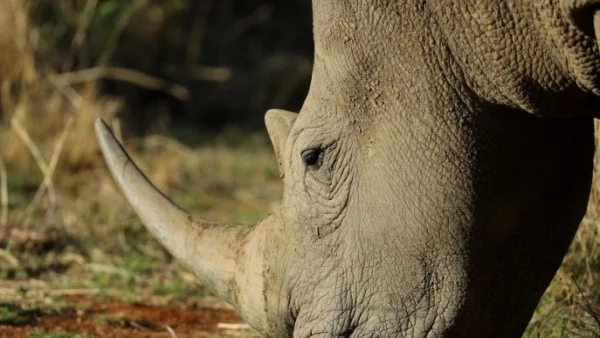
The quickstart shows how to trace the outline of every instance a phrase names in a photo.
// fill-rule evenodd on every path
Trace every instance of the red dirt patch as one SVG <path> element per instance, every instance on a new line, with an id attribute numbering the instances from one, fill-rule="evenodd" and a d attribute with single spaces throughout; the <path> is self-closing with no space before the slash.
<path id="1" fill-rule="evenodd" d="M 80 299 L 68 302 L 74 306 L 57 314 L 40 314 L 32 317 L 25 325 L 16 326 L 0 325 L 0 337 L 27 337 L 28 333 L 36 331 L 56 331 L 86 334 L 97 337 L 125 337 L 129 338 L 156 337 L 174 337 L 168 332 L 167 326 L 171 328 L 178 338 L 204 336 L 210 333 L 216 334 L 222 331 L 217 325 L 221 323 L 232 324 L 243 323 L 242 319 L 232 310 L 208 308 L 194 308 L 174 305 L 162 306 L 139 304 L 129 304 L 112 301 L 104 302 L 91 299 Z"/>

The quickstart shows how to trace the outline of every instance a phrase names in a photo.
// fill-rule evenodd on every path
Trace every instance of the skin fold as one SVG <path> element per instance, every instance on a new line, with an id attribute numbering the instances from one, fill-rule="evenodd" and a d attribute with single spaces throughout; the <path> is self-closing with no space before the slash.
<path id="1" fill-rule="evenodd" d="M 600 0 L 491 0 L 467 1 L 313 0 L 315 56 L 311 88 L 299 114 L 271 109 L 265 118 L 284 184 L 284 197 L 278 210 L 253 227 L 222 225 L 191 218 L 154 188 L 136 168 L 102 121 L 96 124 L 99 141 L 113 175 L 149 230 L 219 295 L 236 306 L 244 318 L 267 337 L 517 337 L 522 334 L 540 298 L 555 273 L 585 211 L 591 183 L 593 151 L 593 118 L 599 109 L 600 62 L 596 33 Z"/>

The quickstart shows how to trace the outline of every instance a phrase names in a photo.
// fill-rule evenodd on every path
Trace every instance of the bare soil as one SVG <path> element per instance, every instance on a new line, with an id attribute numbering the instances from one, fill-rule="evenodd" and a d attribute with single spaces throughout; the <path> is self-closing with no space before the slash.
<path id="1" fill-rule="evenodd" d="M 0 337 L 28 337 L 34 332 L 61 332 L 79 334 L 84 334 L 90 337 L 126 337 L 130 338 L 163 337 L 256 337 L 255 333 L 248 327 L 236 313 L 229 309 L 221 307 L 170 305 L 131 304 L 110 300 L 104 301 L 87 297 L 69 298 L 69 306 L 65 309 L 53 313 L 45 311 L 34 311 L 27 315 L 27 321 L 19 325 L 0 325 Z"/>

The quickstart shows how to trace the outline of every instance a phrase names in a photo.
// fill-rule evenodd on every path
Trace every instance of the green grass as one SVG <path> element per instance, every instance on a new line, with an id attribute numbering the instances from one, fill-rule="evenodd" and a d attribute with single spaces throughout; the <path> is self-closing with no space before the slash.
<path id="1" fill-rule="evenodd" d="M 131 328 L 143 330 L 154 330 L 158 329 L 155 325 L 149 322 L 143 320 L 135 319 L 128 318 L 125 314 L 118 313 L 114 314 L 103 314 L 94 316 L 94 320 L 102 324 L 124 328 Z"/>
<path id="2" fill-rule="evenodd" d="M 160 296 L 164 296 L 169 295 L 178 298 L 187 296 L 190 292 L 188 285 L 185 284 L 176 280 L 166 280 L 168 281 L 159 282 L 154 285 L 153 289 L 153 293 Z"/>
<path id="3" fill-rule="evenodd" d="M 89 336 L 84 334 L 78 334 L 70 333 L 59 331 L 34 331 L 28 334 L 28 338 L 89 338 Z"/>
<path id="4" fill-rule="evenodd" d="M 26 323 L 29 319 L 30 315 L 27 311 L 20 308 L 14 305 L 10 304 L 6 304 L 4 305 L 0 305 L 0 324 L 5 325 L 21 325 Z"/>

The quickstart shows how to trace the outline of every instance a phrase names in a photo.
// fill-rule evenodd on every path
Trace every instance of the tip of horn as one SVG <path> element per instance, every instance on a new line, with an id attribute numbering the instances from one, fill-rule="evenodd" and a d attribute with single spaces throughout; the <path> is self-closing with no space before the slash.
<path id="1" fill-rule="evenodd" d="M 96 133 L 99 139 L 102 140 L 106 139 L 107 137 L 112 135 L 112 133 L 109 128 L 106 122 L 101 118 L 97 118 L 94 125 Z"/>
<path id="2" fill-rule="evenodd" d="M 108 167 L 117 183 L 142 220 L 146 223 L 165 222 L 162 216 L 177 214 L 176 215 L 177 220 L 186 219 L 190 216 L 174 203 L 151 183 L 138 167 L 118 140 L 105 121 L 98 117 L 95 122 L 95 129 L 98 141 Z"/>
<path id="3" fill-rule="evenodd" d="M 119 143 L 107 124 L 102 118 L 97 118 L 95 122 L 95 130 L 101 149 L 110 168 L 112 169 L 115 164 L 117 164 L 115 160 L 119 158 L 126 159 L 125 151 Z M 117 152 L 110 150 L 118 150 Z"/>
<path id="4" fill-rule="evenodd" d="M 97 132 L 103 127 L 108 128 L 105 121 L 101 118 L 96 118 L 95 123 L 95 128 Z"/>

